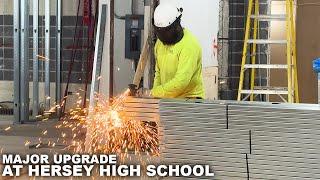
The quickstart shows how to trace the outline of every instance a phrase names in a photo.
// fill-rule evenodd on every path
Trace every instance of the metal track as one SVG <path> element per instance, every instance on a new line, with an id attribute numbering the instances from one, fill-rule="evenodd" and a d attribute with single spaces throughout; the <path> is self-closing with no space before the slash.
<path id="1" fill-rule="evenodd" d="M 50 94 L 50 10 L 51 6 L 50 5 L 50 1 L 45 1 L 45 64 L 44 62 L 45 66 L 45 109 L 48 110 L 49 110 L 51 105 L 50 102 L 51 95 Z"/>
<path id="2" fill-rule="evenodd" d="M 140 99 L 131 98 L 127 99 L 124 105 L 124 112 L 126 116 L 127 117 L 138 120 L 148 122 L 159 122 L 159 100 L 153 99 Z"/>

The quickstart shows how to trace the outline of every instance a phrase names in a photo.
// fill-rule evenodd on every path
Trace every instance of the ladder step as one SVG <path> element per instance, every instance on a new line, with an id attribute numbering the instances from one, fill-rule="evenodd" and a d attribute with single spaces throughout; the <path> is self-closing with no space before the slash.
<path id="1" fill-rule="evenodd" d="M 256 94 L 273 95 L 284 95 L 288 94 L 288 92 L 287 88 L 269 88 L 267 89 L 263 89 L 247 90 L 241 90 L 241 94 Z"/>
<path id="2" fill-rule="evenodd" d="M 274 14 L 272 15 L 259 15 L 255 16 L 257 15 L 252 15 L 249 17 L 254 18 L 255 18 L 261 21 L 269 21 L 273 20 L 284 21 L 286 20 L 286 15 L 282 14 Z"/>
<path id="3" fill-rule="evenodd" d="M 253 40 L 255 39 L 250 39 L 246 42 L 250 43 L 261 44 L 287 44 L 287 40 L 277 40 L 261 39 Z"/>
<path id="4" fill-rule="evenodd" d="M 288 67 L 288 65 L 280 64 L 246 64 L 245 63 L 244 68 L 251 69 L 255 68 L 260 69 L 287 69 Z"/>

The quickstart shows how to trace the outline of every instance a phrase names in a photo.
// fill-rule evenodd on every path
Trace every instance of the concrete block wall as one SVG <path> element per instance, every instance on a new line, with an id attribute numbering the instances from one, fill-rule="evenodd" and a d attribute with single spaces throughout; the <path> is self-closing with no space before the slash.
<path id="1" fill-rule="evenodd" d="M 227 78 L 225 79 L 227 86 L 226 88 L 220 90 L 220 98 L 224 100 L 233 100 L 237 99 L 237 95 L 238 89 L 240 72 L 244 38 L 245 26 L 247 15 L 248 0 L 229 0 L 229 27 L 228 38 L 229 42 L 228 53 L 228 60 L 227 64 L 228 68 Z M 260 52 L 258 55 L 258 61 L 260 60 L 261 63 L 266 63 L 267 57 L 266 46 L 259 45 L 258 50 L 260 47 Z M 260 27 L 261 29 L 259 33 L 261 39 L 266 39 L 268 36 L 268 29 L 269 25 L 265 22 L 261 22 Z M 261 71 L 256 77 L 256 84 L 266 85 L 266 75 L 264 71 Z M 267 14 L 267 0 L 260 0 L 260 14 Z M 247 72 L 244 85 L 245 88 L 249 88 L 249 75 Z"/>
<path id="2" fill-rule="evenodd" d="M 0 98 L 1 96 L 0 102 L 11 101 L 12 101 L 14 96 L 13 91 L 13 81 L 0 81 L 0 88 L 1 86 L 0 94 Z M 70 109 L 75 107 L 76 103 L 78 100 L 79 95 L 75 93 L 70 94 L 72 95 L 68 95 L 68 98 L 66 106 L 66 110 Z M 45 99 L 44 90 L 44 82 L 40 82 L 39 85 L 39 103 L 40 107 L 43 107 Z M 69 91 L 72 92 L 78 92 L 83 98 L 83 92 L 79 91 L 80 88 L 84 88 L 82 84 L 75 83 L 71 83 L 69 86 Z M 51 97 L 52 101 L 50 102 L 52 107 L 55 105 L 55 88 L 56 90 L 55 83 L 50 82 L 50 91 L 53 92 Z M 32 89 L 33 91 L 33 83 L 29 81 L 29 101 L 30 107 L 28 108 L 32 109 L 33 94 Z M 61 84 L 63 91 L 66 87 L 66 83 Z"/>
<path id="3" fill-rule="evenodd" d="M 13 101 L 13 55 L 14 51 L 13 46 L 13 0 L 0 0 L 0 101 Z M 62 47 L 61 51 L 62 59 L 62 70 L 61 74 L 62 80 L 62 94 L 63 94 L 68 77 L 68 73 L 70 65 L 73 46 L 73 38 L 75 31 L 76 17 L 78 1 L 76 0 L 70 1 L 62 1 L 63 5 L 62 30 Z M 80 40 L 80 46 L 75 56 L 75 60 L 70 78 L 71 85 L 70 91 L 75 91 L 80 88 L 84 89 L 86 66 L 87 68 L 86 59 L 86 54 L 87 50 L 86 45 L 87 30 L 85 26 L 79 26 L 77 33 L 82 33 L 82 37 Z M 55 12 L 55 1 L 51 0 L 50 35 L 50 78 L 51 86 L 50 88 L 52 103 L 54 103 L 55 95 L 55 77 L 56 73 L 55 56 L 56 51 L 55 42 L 55 25 L 56 21 Z M 29 88 L 30 96 L 30 109 L 32 106 L 31 104 L 32 100 L 32 83 L 33 61 L 33 52 L 32 25 L 33 21 L 32 14 L 32 1 L 30 1 L 29 34 L 29 76 L 30 84 Z M 44 56 L 44 45 L 45 41 L 44 36 L 44 1 L 39 1 L 39 55 Z M 39 96 L 40 104 L 44 102 L 44 61 L 40 59 L 39 62 Z M 81 25 L 81 20 L 77 21 Z"/>
<path id="4" fill-rule="evenodd" d="M 13 101 L 13 87 L 12 83 L 13 79 L 13 31 L 13 0 L 0 0 L 0 101 Z M 121 93 L 132 81 L 134 74 L 134 67 L 131 60 L 124 57 L 125 42 L 124 38 L 125 32 L 125 24 L 124 20 L 116 19 L 115 17 L 114 28 L 115 33 L 114 42 L 114 95 Z M 62 95 L 64 92 L 64 86 L 67 81 L 67 77 L 71 58 L 73 39 L 76 21 L 76 17 L 79 0 L 62 0 L 62 11 L 63 15 L 62 20 L 62 75 Z M 84 47 L 77 51 L 70 82 L 73 87 L 70 91 L 74 91 L 80 88 L 84 88 L 86 65 L 86 48 Z M 54 85 L 55 79 L 55 7 L 56 0 L 49 0 L 51 3 L 51 16 L 50 61 L 50 68 L 51 94 L 51 98 L 55 100 L 55 89 Z M 131 3 L 133 1 L 134 13 L 139 14 L 144 14 L 144 0 L 124 0 L 119 1 L 115 0 L 115 12 L 120 15 L 131 14 Z M 44 1 L 39 1 L 39 54 L 44 56 Z M 32 1 L 30 1 L 30 45 L 29 54 L 30 64 L 29 79 L 32 83 L 32 30 Z M 44 80 L 44 68 L 43 61 L 39 61 L 40 102 L 44 101 L 44 96 L 42 96 L 44 89 L 41 85 Z M 80 46 L 86 46 L 86 27 L 79 27 L 83 34 L 82 39 L 80 39 Z M 80 5 L 80 17 L 83 8 Z M 30 82 L 30 93 L 32 92 L 32 87 Z M 32 96 L 30 95 L 30 102 L 32 102 Z"/>
<path id="5" fill-rule="evenodd" d="M 14 52 L 13 45 L 13 15 L 0 15 L 0 80 L 13 81 L 13 56 Z M 70 65 L 73 46 L 73 39 L 75 28 L 76 16 L 64 16 L 62 19 L 63 28 L 62 29 L 62 81 L 65 82 L 67 81 L 69 67 Z M 79 32 L 83 34 L 80 40 L 80 44 L 76 53 L 71 78 L 71 83 L 82 83 L 84 78 L 84 73 L 86 66 L 86 41 L 87 31 L 86 27 L 78 26 Z M 55 18 L 53 15 L 50 19 L 50 78 L 50 82 L 55 82 L 55 57 L 56 50 L 55 45 Z M 44 16 L 39 16 L 39 55 L 44 56 L 45 49 L 44 45 L 45 41 L 44 36 Z M 29 40 L 29 63 L 30 67 L 29 72 L 29 79 L 32 80 L 32 71 L 33 52 L 32 41 L 33 43 L 32 34 L 32 16 L 30 16 Z M 39 81 L 44 81 L 44 61 L 40 59 L 39 62 Z"/>

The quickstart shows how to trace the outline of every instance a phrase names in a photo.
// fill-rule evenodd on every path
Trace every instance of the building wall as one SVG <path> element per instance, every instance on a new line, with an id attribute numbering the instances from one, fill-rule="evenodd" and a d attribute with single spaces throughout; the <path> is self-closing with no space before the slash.
<path id="1" fill-rule="evenodd" d="M 13 55 L 14 51 L 13 46 L 13 14 L 12 16 L 13 1 L 1 0 L 0 3 L 0 75 L 0 81 L 8 82 L 7 88 L 11 86 L 9 82 L 13 81 Z M 71 11 L 70 5 L 75 4 L 68 1 L 63 1 L 64 13 L 68 14 L 67 16 L 63 16 L 62 21 L 62 82 L 67 82 L 68 76 L 68 71 L 70 66 L 74 32 L 75 30 L 76 14 L 75 10 Z M 84 82 L 84 73 L 86 66 L 86 51 L 79 49 L 75 55 L 75 61 L 70 79 L 70 83 L 80 84 Z M 51 1 L 52 5 L 51 7 L 50 28 L 50 81 L 55 83 L 55 52 L 55 15 L 54 17 L 55 9 L 55 1 Z M 44 56 L 44 19 L 43 12 L 44 6 L 43 1 L 40 1 L 39 10 L 39 55 Z M 32 81 L 33 64 L 32 29 L 32 15 L 30 13 L 29 28 L 29 63 L 30 67 L 29 72 L 29 80 Z M 40 59 L 39 62 L 39 81 L 44 82 L 44 61 Z M 86 28 L 79 26 L 79 32 L 83 30 L 83 38 L 80 39 L 80 45 L 84 44 L 86 37 Z M 44 90 L 40 85 L 40 102 L 44 100 L 44 96 L 41 95 Z M 13 95 L 9 96 L 0 97 L 0 100 L 10 97 L 13 99 Z M 55 93 L 54 88 L 51 92 L 51 97 L 54 97 Z M 30 12 L 32 13 L 32 4 L 30 4 Z M 7 92 L 13 94 L 13 89 Z M 8 91 L 1 88 L 0 88 L 0 91 Z"/>
<path id="2" fill-rule="evenodd" d="M 125 21 L 121 19 L 114 18 L 115 27 L 114 40 L 115 38 L 114 45 L 114 93 L 115 95 L 120 93 L 132 83 L 134 75 L 134 66 L 133 61 L 125 58 Z M 119 1 L 115 0 L 115 14 L 123 16 L 127 14 L 131 14 L 131 0 L 125 0 Z"/>
<path id="3" fill-rule="evenodd" d="M 12 83 L 13 79 L 13 33 L 13 0 L 0 0 L 0 83 L 0 101 L 13 101 L 13 87 Z M 114 58 L 115 61 L 114 66 L 115 77 L 114 82 L 114 91 L 116 95 L 121 92 L 132 82 L 134 71 L 132 61 L 124 58 L 125 41 L 124 36 L 125 22 L 122 20 L 115 19 Z M 68 72 L 70 67 L 73 45 L 73 39 L 75 30 L 77 9 L 79 0 L 62 0 L 63 15 L 62 20 L 62 82 L 65 84 L 68 78 Z M 79 25 L 77 33 L 82 33 L 82 37 L 79 42 L 80 46 L 75 56 L 75 60 L 70 78 L 72 88 L 68 91 L 75 91 L 80 88 L 84 88 L 86 65 L 86 38 L 87 28 Z M 50 29 L 51 33 L 50 37 L 50 70 L 51 92 L 51 98 L 54 99 L 55 93 L 55 87 L 53 86 L 55 81 L 55 5 L 56 1 L 51 0 L 51 12 Z M 39 1 L 39 54 L 44 56 L 44 1 Z M 115 1 L 116 12 L 122 15 L 131 14 L 131 0 L 126 0 L 122 1 Z M 30 72 L 29 79 L 32 83 L 32 8 L 32 1 L 30 1 L 30 43 L 29 54 Z M 39 72 L 40 90 L 39 94 L 40 98 L 40 102 L 44 102 L 44 89 L 41 85 L 44 80 L 44 68 L 43 61 L 39 61 Z M 143 0 L 134 0 L 134 5 L 135 13 L 143 14 Z M 30 102 L 32 102 L 32 86 L 30 86 Z M 80 5 L 80 17 L 83 8 Z M 62 93 L 63 95 L 65 89 L 63 84 Z M 80 20 L 77 24 L 81 24 Z"/>
<path id="4" fill-rule="evenodd" d="M 63 14 L 66 16 L 75 16 L 77 11 L 78 0 L 62 0 L 63 5 L 62 10 Z M 1 14 L 12 15 L 13 9 L 13 0 L 0 0 L 0 4 L 1 4 L 0 8 L 0 12 Z M 45 0 L 48 1 L 50 1 L 51 5 L 50 12 L 51 15 L 55 15 L 56 0 Z M 45 1 L 41 0 L 39 2 L 39 13 L 40 15 L 44 15 L 44 3 Z M 30 6 L 30 14 L 32 14 L 32 0 L 29 0 Z"/>
<path id="5" fill-rule="evenodd" d="M 199 42 L 202 48 L 202 63 L 204 68 L 207 67 L 218 66 L 217 57 L 217 49 L 213 46 L 217 45 L 217 36 L 219 25 L 219 1 L 205 0 L 199 0 L 196 2 L 193 0 L 161 0 L 160 3 L 169 3 L 175 5 L 176 7 L 183 8 L 183 13 L 181 22 L 182 26 L 190 31 L 195 35 Z"/>
<path id="6" fill-rule="evenodd" d="M 228 67 L 229 41 L 229 27 L 229 0 L 221 0 L 219 6 L 220 6 L 219 11 L 219 22 L 218 43 L 218 53 L 217 51 L 218 56 L 217 61 L 218 59 L 218 70 L 219 68 L 218 75 L 219 79 L 218 86 L 219 99 L 226 99 L 228 92 L 228 83 L 227 83 L 229 78 L 228 75 L 228 71 L 229 65 Z"/>
<path id="7" fill-rule="evenodd" d="M 234 100 L 236 99 L 239 81 L 240 69 L 241 60 L 242 56 L 243 44 L 245 25 L 245 20 L 247 13 L 247 5 L 246 0 L 229 0 L 229 44 L 228 67 L 228 78 L 227 80 L 228 88 L 223 94 L 222 99 L 227 100 Z"/>
<path id="8" fill-rule="evenodd" d="M 272 64 L 287 64 L 286 53 L 286 45 L 282 44 L 274 44 L 272 45 L 271 46 L 271 54 L 270 59 Z M 270 27 L 270 37 L 271 39 L 282 40 L 286 40 L 286 21 L 272 21 Z M 270 73 L 270 80 L 271 86 L 276 87 L 288 87 L 287 72 L 286 70 L 271 70 Z M 274 1 L 273 3 L 272 1 L 271 12 L 273 14 L 285 14 L 286 5 L 284 1 Z M 280 102 L 282 101 L 278 95 L 270 95 L 270 101 L 275 101 Z M 287 96 L 284 97 L 287 98 Z"/>
<path id="9" fill-rule="evenodd" d="M 224 100 L 236 100 L 238 91 L 239 84 L 239 80 L 241 65 L 245 32 L 245 27 L 247 15 L 248 0 L 229 0 L 229 31 L 228 38 L 229 42 L 228 53 L 228 77 L 224 80 L 228 87 L 220 90 L 220 98 Z M 266 63 L 267 57 L 267 47 L 264 45 L 260 45 L 256 48 L 258 49 L 257 58 L 257 62 Z M 266 77 L 264 71 L 257 71 L 255 81 L 255 85 L 260 86 L 264 86 L 266 83 Z M 262 21 L 260 24 L 259 39 L 266 39 L 268 36 L 268 23 Z M 267 14 L 267 0 L 260 0 L 260 14 Z M 244 89 L 249 89 L 250 75 L 250 71 L 246 71 L 245 76 L 244 85 Z M 249 60 L 247 55 L 247 62 Z M 251 53 L 248 51 L 248 55 Z"/>

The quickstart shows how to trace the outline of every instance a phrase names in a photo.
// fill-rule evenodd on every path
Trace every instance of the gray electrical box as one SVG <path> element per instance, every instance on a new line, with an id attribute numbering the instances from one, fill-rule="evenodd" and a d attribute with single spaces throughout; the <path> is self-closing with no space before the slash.
<path id="1" fill-rule="evenodd" d="M 144 16 L 142 15 L 126 15 L 125 22 L 125 58 L 130 59 L 138 60 L 140 56 L 142 43 L 142 31 L 144 28 Z"/>

